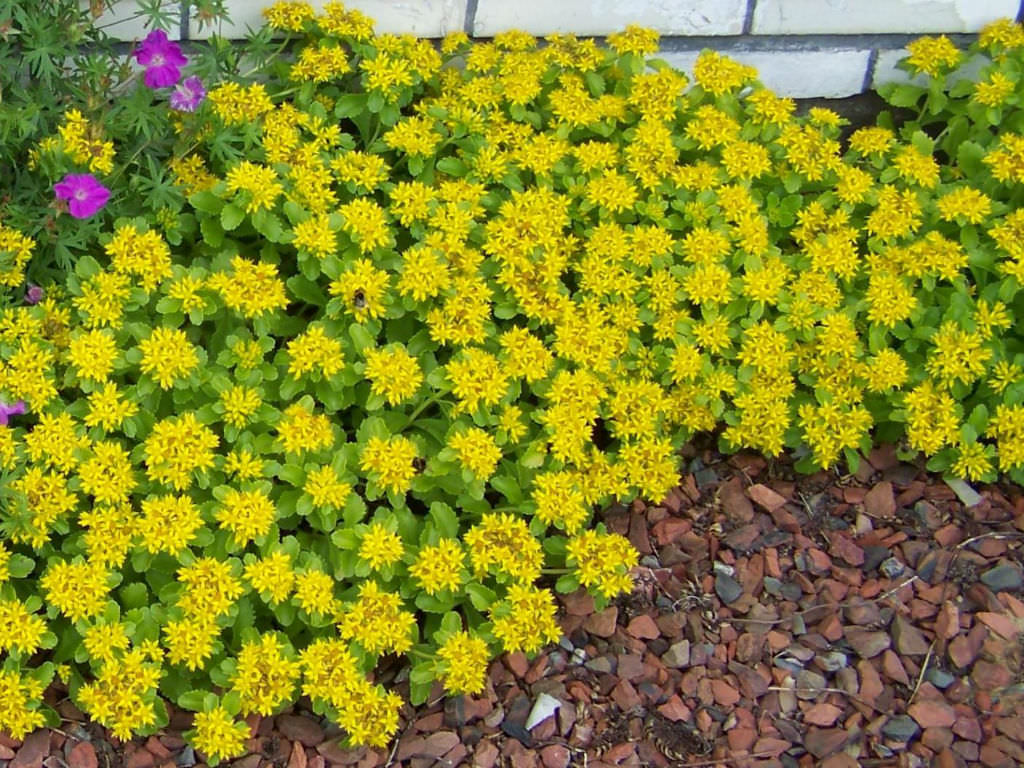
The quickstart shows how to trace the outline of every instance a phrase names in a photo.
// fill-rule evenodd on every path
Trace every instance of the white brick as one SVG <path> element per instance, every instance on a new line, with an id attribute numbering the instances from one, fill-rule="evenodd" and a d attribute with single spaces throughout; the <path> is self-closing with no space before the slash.
<path id="1" fill-rule="evenodd" d="M 877 33 L 973 32 L 995 19 L 1016 16 L 1019 0 L 757 0 L 753 18 L 752 32 L 756 34 Z"/>
<path id="2" fill-rule="evenodd" d="M 420 37 L 436 38 L 463 29 L 465 22 L 465 0 L 344 0 L 345 7 L 361 11 L 376 20 L 375 29 L 378 33 L 411 34 Z M 258 29 L 263 25 L 262 9 L 272 4 L 272 0 L 228 0 L 225 4 L 232 20 L 232 25 L 223 25 L 219 28 L 200 30 L 197 22 L 193 19 L 190 25 L 190 36 L 195 39 L 208 37 L 214 32 L 226 37 L 240 38 L 245 36 L 247 28 Z M 311 4 L 319 11 L 324 6 L 324 0 L 312 0 Z"/>
<path id="3" fill-rule="evenodd" d="M 574 33 L 580 35 L 603 35 L 620 30 L 632 23 L 654 28 L 664 35 L 736 35 L 742 32 L 747 0 L 479 0 L 474 22 L 473 35 L 487 37 L 511 29 L 521 29 L 535 35 L 558 33 Z"/>
<path id="4" fill-rule="evenodd" d="M 873 71 L 871 88 L 876 88 L 883 83 L 911 83 L 923 86 L 928 84 L 927 76 L 919 74 L 912 77 L 908 72 L 897 67 L 899 61 L 909 55 L 909 51 L 905 48 L 893 50 L 880 50 Z M 977 80 L 982 68 L 991 62 L 980 56 L 972 59 L 965 64 L 953 79 L 955 81 L 967 78 Z"/>
<path id="5" fill-rule="evenodd" d="M 738 50 L 726 52 L 728 56 L 756 68 L 761 82 L 780 95 L 796 98 L 842 98 L 859 93 L 863 90 L 870 54 L 868 50 L 835 49 L 809 50 L 750 51 Z M 660 57 L 691 76 L 698 51 L 662 53 Z"/>
<path id="6" fill-rule="evenodd" d="M 137 0 L 116 0 L 111 8 L 104 8 L 103 14 L 95 20 L 94 24 L 110 36 L 119 40 L 128 41 L 138 40 L 146 36 L 151 28 L 147 27 L 147 17 L 136 15 L 139 9 Z M 164 0 L 165 10 L 174 18 L 170 29 L 166 30 L 169 39 L 176 40 L 180 38 L 180 2 L 176 0 Z M 89 0 L 80 0 L 80 6 L 84 11 L 89 8 Z"/>

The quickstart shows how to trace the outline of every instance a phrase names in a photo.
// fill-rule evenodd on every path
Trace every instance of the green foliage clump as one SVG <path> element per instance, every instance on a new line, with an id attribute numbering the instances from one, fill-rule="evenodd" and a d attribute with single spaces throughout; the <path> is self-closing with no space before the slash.
<path id="1" fill-rule="evenodd" d="M 1016 331 L 1024 222 L 1015 210 L 1017 146 L 1011 136 L 975 138 L 976 163 L 942 162 L 927 114 L 898 132 L 883 125 L 856 130 L 843 150 L 840 116 L 821 108 L 797 118 L 794 103 L 763 88 L 750 68 L 708 51 L 695 63 L 694 83 L 656 59 L 657 35 L 635 27 L 609 38 L 610 49 L 563 35 L 539 43 L 516 31 L 479 44 L 455 34 L 440 44 L 374 33 L 369 18 L 330 2 L 320 16 L 302 2 L 281 2 L 266 11 L 270 25 L 239 52 L 216 40 L 191 63 L 210 91 L 196 112 L 172 112 L 147 91 L 169 160 L 150 172 L 106 134 L 103 112 L 81 103 L 33 148 L 34 173 L 51 185 L 67 173 L 93 172 L 114 191 L 110 203 L 90 218 L 73 219 L 54 206 L 54 242 L 73 241 L 82 253 L 71 275 L 36 305 L 10 307 L 0 320 L 0 388 L 8 424 L 0 428 L 3 480 L 0 608 L 9 616 L 1 632 L 0 727 L 20 733 L 42 721 L 41 689 L 58 672 L 83 710 L 121 735 L 152 732 L 167 720 L 160 695 L 197 712 L 193 743 L 214 761 L 244 748 L 243 714 L 276 712 L 304 693 L 357 743 L 383 745 L 397 729 L 402 695 L 420 703 L 438 682 L 451 694 L 481 691 L 488 659 L 501 650 L 534 652 L 558 636 L 553 592 L 588 587 L 599 604 L 630 588 L 635 554 L 625 539 L 592 524 L 593 510 L 616 499 L 661 498 L 678 482 L 679 448 L 696 432 L 717 430 L 723 450 L 794 451 L 803 470 L 855 463 L 874 441 L 897 441 L 955 475 L 990 480 L 999 469 L 1018 477 L 1024 458 L 1023 351 Z M 34 251 L 48 258 L 54 245 L 5 227 L 0 245 L 16 261 L 7 283 L 17 285 Z M 957 63 L 941 41 L 914 44 L 910 66 L 938 75 Z M 999 24 L 981 38 L 1008 73 L 1018 50 L 1019 27 Z M 389 690 L 367 678 L 392 653 L 409 660 L 408 681 Z M 986 129 L 968 108 L 968 135 Z"/>

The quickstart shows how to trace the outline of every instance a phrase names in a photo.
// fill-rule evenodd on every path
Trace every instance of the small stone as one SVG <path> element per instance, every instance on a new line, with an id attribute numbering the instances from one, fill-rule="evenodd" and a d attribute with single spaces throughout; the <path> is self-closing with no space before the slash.
<path id="1" fill-rule="evenodd" d="M 786 499 L 775 491 L 762 484 L 756 484 L 747 489 L 747 494 L 751 500 L 769 512 L 773 512 L 786 504 Z"/>
<path id="2" fill-rule="evenodd" d="M 9 764 L 9 768 L 41 768 L 43 760 L 49 753 L 50 741 L 50 732 L 46 729 L 38 730 L 26 737 L 23 743 Z"/>
<path id="3" fill-rule="evenodd" d="M 863 659 L 873 658 L 890 647 L 891 641 L 888 633 L 881 631 L 873 631 L 862 629 L 858 627 L 847 627 L 844 631 L 845 638 L 856 653 Z"/>
<path id="4" fill-rule="evenodd" d="M 882 670 L 889 679 L 902 684 L 906 686 L 910 686 L 910 680 L 905 668 L 898 654 L 890 649 L 884 652 L 882 658 Z"/>
<path id="5" fill-rule="evenodd" d="M 307 756 L 302 744 L 298 740 L 292 742 L 292 748 L 286 768 L 306 768 L 308 763 Z"/>
<path id="6" fill-rule="evenodd" d="M 905 571 L 905 566 L 900 560 L 895 557 L 888 557 L 879 564 L 878 569 L 884 576 L 890 579 L 898 579 Z"/>
<path id="7" fill-rule="evenodd" d="M 571 754 L 565 746 L 555 744 L 543 748 L 540 752 L 541 762 L 545 768 L 567 768 L 571 759 Z"/>
<path id="8" fill-rule="evenodd" d="M 740 698 L 739 692 L 732 686 L 722 679 L 713 679 L 711 682 L 711 690 L 716 702 L 721 706 L 727 707 L 732 706 L 739 702 Z"/>
<path id="9" fill-rule="evenodd" d="M 595 613 L 587 617 L 583 624 L 583 629 L 587 632 L 597 637 L 608 638 L 614 634 L 616 626 L 618 614 L 618 606 L 611 606 L 600 612 Z"/>
<path id="10" fill-rule="evenodd" d="M 690 659 L 690 641 L 685 639 L 673 644 L 662 656 L 661 661 L 667 667 L 677 669 L 683 668 L 689 665 Z"/>
<path id="11" fill-rule="evenodd" d="M 949 728 L 956 722 L 957 716 L 953 707 L 939 700 L 922 700 L 914 703 L 908 709 L 908 714 L 923 728 Z"/>
<path id="12" fill-rule="evenodd" d="M 723 573 L 719 573 L 715 579 L 714 585 L 715 591 L 719 598 L 727 605 L 735 602 L 743 595 L 743 588 L 734 578 Z"/>
<path id="13" fill-rule="evenodd" d="M 814 671 L 809 669 L 804 669 L 799 672 L 796 677 L 797 697 L 803 700 L 811 700 L 817 697 L 820 691 L 827 686 L 825 677 Z"/>
<path id="14" fill-rule="evenodd" d="M 870 572 L 880 567 L 880 564 L 886 560 L 890 555 L 890 549 L 883 546 L 873 545 L 864 548 L 865 558 L 864 562 L 861 567 L 863 571 Z"/>
<path id="15" fill-rule="evenodd" d="M 948 654 L 951 661 L 957 668 L 965 669 L 976 659 L 981 649 L 988 631 L 983 625 L 977 623 L 967 635 L 960 634 L 949 643 Z"/>
<path id="16" fill-rule="evenodd" d="M 834 725 L 837 720 L 843 712 L 843 709 L 835 705 L 824 702 L 813 706 L 804 713 L 804 722 L 813 725 L 828 727 Z"/>
<path id="17" fill-rule="evenodd" d="M 584 666 L 591 671 L 600 674 L 613 674 L 615 667 L 612 659 L 609 655 L 604 655 L 587 661 Z"/>
<path id="18" fill-rule="evenodd" d="M 892 632 L 895 640 L 896 648 L 900 653 L 913 656 L 926 655 L 930 648 L 930 644 L 926 639 L 921 631 L 912 624 L 903 616 L 896 616 L 892 626 Z"/>
<path id="19" fill-rule="evenodd" d="M 918 732 L 920 728 L 913 718 L 907 715 L 898 715 L 890 718 L 882 728 L 882 734 L 891 739 L 903 743 L 909 742 Z"/>
<path id="20" fill-rule="evenodd" d="M 814 756 L 821 759 L 839 751 L 844 747 L 850 735 L 845 729 L 836 728 L 828 729 L 823 729 L 811 726 L 804 738 L 804 747 Z"/>
<path id="21" fill-rule="evenodd" d="M 87 741 L 79 741 L 70 751 L 67 757 L 67 761 L 70 768 L 97 768 L 98 761 L 95 749 L 91 743 Z"/>
<path id="22" fill-rule="evenodd" d="M 979 660 L 973 666 L 970 677 L 972 681 L 979 690 L 992 691 L 1009 686 L 1012 682 L 1012 672 L 1004 665 Z"/>
<path id="23" fill-rule="evenodd" d="M 877 519 L 888 519 L 894 515 L 896 508 L 892 483 L 887 481 L 876 484 L 864 497 L 864 508 L 869 515 Z"/>
<path id="24" fill-rule="evenodd" d="M 925 678 L 937 688 L 944 690 L 954 683 L 956 678 L 948 672 L 937 668 L 930 668 Z"/>
<path id="25" fill-rule="evenodd" d="M 632 619 L 627 628 L 627 632 L 632 636 L 638 639 L 653 639 L 659 637 L 660 631 L 652 616 L 642 614 Z"/>
<path id="26" fill-rule="evenodd" d="M 980 612 L 976 614 L 976 618 L 991 629 L 1006 639 L 1011 640 L 1015 639 L 1020 631 L 1017 625 L 1006 615 L 1000 613 L 986 612 Z"/>
<path id="27" fill-rule="evenodd" d="M 284 714 L 277 717 L 275 721 L 277 727 L 284 736 L 292 741 L 297 741 L 307 747 L 314 747 L 324 741 L 325 735 L 323 728 L 311 718 L 295 715 Z"/>
<path id="28" fill-rule="evenodd" d="M 845 654 L 837 651 L 831 651 L 817 657 L 818 666 L 822 669 L 829 672 L 835 672 L 847 666 L 849 657 Z"/>
<path id="29" fill-rule="evenodd" d="M 492 768 L 497 762 L 500 754 L 498 748 L 492 741 L 484 740 L 479 743 L 474 752 L 474 756 L 472 764 L 474 768 Z"/>
<path id="30" fill-rule="evenodd" d="M 1011 563 L 1003 563 L 986 571 L 981 577 L 981 581 L 995 592 L 1020 590 L 1024 584 L 1024 573 L 1020 567 Z"/>

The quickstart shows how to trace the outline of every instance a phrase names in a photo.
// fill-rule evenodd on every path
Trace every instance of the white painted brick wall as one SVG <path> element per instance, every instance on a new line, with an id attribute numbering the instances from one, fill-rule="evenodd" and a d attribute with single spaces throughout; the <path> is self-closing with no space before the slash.
<path id="1" fill-rule="evenodd" d="M 1018 0 L 757 0 L 753 16 L 752 32 L 756 34 L 779 35 L 826 33 L 834 34 L 883 33 L 974 32 L 995 19 L 1015 16 L 1019 5 Z"/>
<path id="2" fill-rule="evenodd" d="M 909 80 L 895 64 L 907 51 L 893 47 L 892 39 L 871 37 L 878 34 L 973 33 L 994 19 L 1017 16 L 1022 0 L 343 0 L 348 5 L 375 18 L 377 31 L 436 38 L 460 29 L 485 38 L 510 29 L 521 29 L 536 35 L 571 32 L 583 36 L 603 36 L 634 23 L 658 29 L 667 46 L 661 57 L 690 74 L 699 48 L 714 48 L 758 68 L 762 82 L 782 94 L 793 97 L 846 97 L 886 82 Z M 274 0 L 224 0 L 233 22 L 218 29 L 202 29 L 193 18 L 188 31 L 190 39 L 207 38 L 212 32 L 238 38 L 263 24 L 262 8 Z M 120 39 L 137 40 L 147 33 L 142 20 L 134 17 L 138 0 L 116 0 L 113 10 L 105 12 L 100 24 L 123 20 L 106 28 Z M 161 0 L 172 10 L 188 0 Z M 326 0 L 311 0 L 313 7 L 321 8 Z M 177 38 L 177 27 L 169 34 Z"/>
<path id="3" fill-rule="evenodd" d="M 606 35 L 633 23 L 656 28 L 664 35 L 737 35 L 742 33 L 747 4 L 744 0 L 589 0 L 479 0 L 472 31 L 475 36 L 488 37 L 507 29 L 521 29 L 536 35 L 556 33 L 573 33 L 581 35 Z"/>
<path id="4" fill-rule="evenodd" d="M 375 30 L 379 33 L 411 34 L 422 37 L 442 37 L 450 32 L 461 30 L 465 27 L 466 0 L 343 0 L 346 7 L 359 10 L 373 18 L 376 23 Z M 190 26 L 190 38 L 197 39 L 207 37 L 213 32 L 230 37 L 243 37 L 247 27 L 258 28 L 263 24 L 262 8 L 272 4 L 272 0 L 226 0 L 225 5 L 231 17 L 232 25 L 225 25 L 218 29 L 201 30 L 194 21 Z M 324 6 L 324 0 L 312 0 L 311 5 L 319 10 Z"/>
<path id="5" fill-rule="evenodd" d="M 796 98 L 824 97 L 829 98 L 842 98 L 860 93 L 863 89 L 871 51 L 867 49 L 860 50 L 835 48 L 830 50 L 809 51 L 793 50 L 765 51 L 730 50 L 727 55 L 757 69 L 762 83 L 778 93 Z M 681 71 L 685 71 L 692 81 L 693 66 L 699 51 L 681 52 L 666 52 L 659 56 Z"/>

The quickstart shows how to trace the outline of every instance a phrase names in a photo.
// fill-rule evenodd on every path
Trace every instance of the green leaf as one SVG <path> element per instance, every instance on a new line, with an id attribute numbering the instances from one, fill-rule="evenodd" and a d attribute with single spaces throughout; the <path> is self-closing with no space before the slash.
<path id="1" fill-rule="evenodd" d="M 497 594 L 492 590 L 478 583 L 472 582 L 466 585 L 465 590 L 470 599 L 471 603 L 475 609 L 482 612 L 488 610 L 497 600 Z"/>
<path id="2" fill-rule="evenodd" d="M 213 215 L 218 215 L 224 206 L 224 201 L 208 190 L 202 190 L 191 195 L 188 199 L 193 208 L 199 211 Z"/>
<path id="3" fill-rule="evenodd" d="M 229 204 L 224 206 L 220 213 L 220 223 L 222 228 L 226 231 L 231 231 L 237 228 L 245 218 L 245 214 L 242 208 L 233 204 Z"/>
<path id="4" fill-rule="evenodd" d="M 206 699 L 210 694 L 208 691 L 191 690 L 179 695 L 177 702 L 178 706 L 186 710 L 194 712 L 204 711 Z"/>
<path id="5" fill-rule="evenodd" d="M 19 553 L 12 553 L 9 559 L 7 568 L 10 578 L 20 579 L 28 577 L 35 568 L 35 561 L 31 558 Z"/>
<path id="6" fill-rule="evenodd" d="M 457 538 L 459 530 L 459 521 L 453 509 L 447 504 L 440 502 L 435 502 L 431 504 L 429 514 L 439 532 L 443 537 L 450 538 Z"/>
<path id="7" fill-rule="evenodd" d="M 984 149 L 978 143 L 971 141 L 965 141 L 958 146 L 957 153 L 957 162 L 964 172 L 969 177 L 976 177 L 984 171 L 984 166 L 982 161 L 986 153 Z"/>

